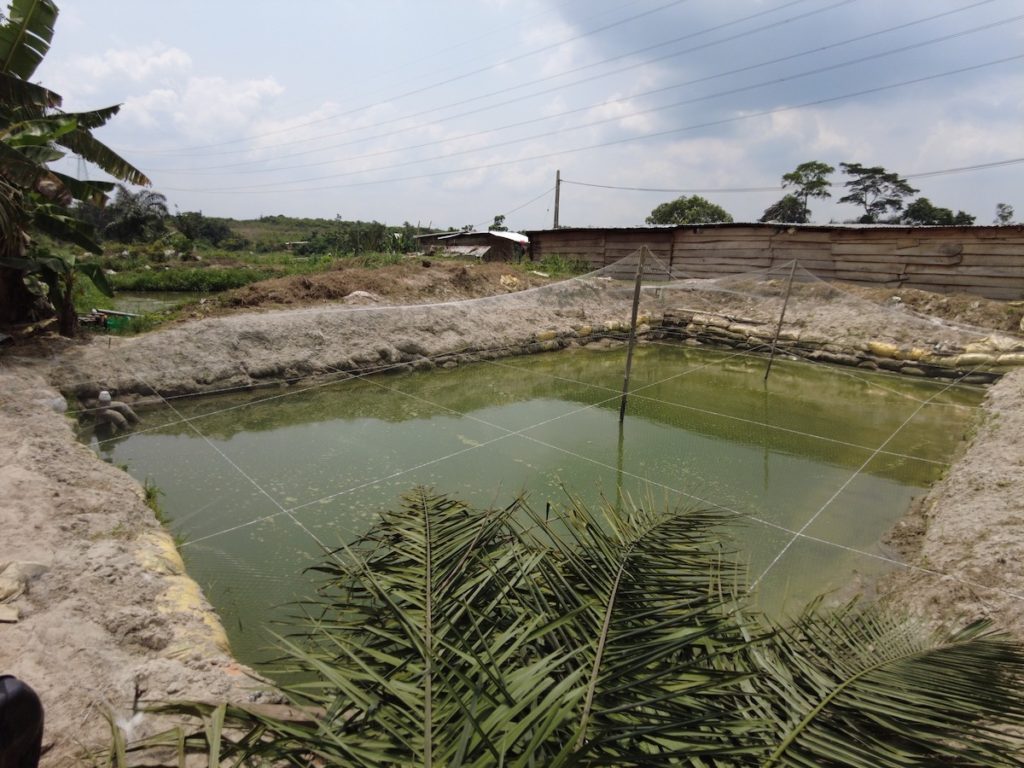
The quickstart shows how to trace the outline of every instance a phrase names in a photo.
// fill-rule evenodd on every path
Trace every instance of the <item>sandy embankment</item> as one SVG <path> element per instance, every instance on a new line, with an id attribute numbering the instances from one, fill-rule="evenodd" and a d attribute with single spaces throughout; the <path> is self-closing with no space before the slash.
<path id="1" fill-rule="evenodd" d="M 68 419 L 50 407 L 59 386 L 66 392 L 92 397 L 103 386 L 129 393 L 175 394 L 257 384 L 261 381 L 391 365 L 418 367 L 455 363 L 481 351 L 507 345 L 519 351 L 543 350 L 628 312 L 625 302 L 596 294 L 567 303 L 451 305 L 441 312 L 413 308 L 383 313 L 300 310 L 212 318 L 129 339 L 106 339 L 59 348 L 50 358 L 4 358 L 0 372 L 0 502 L 0 561 L 38 562 L 42 568 L 28 568 L 27 590 L 8 604 L 22 613 L 18 623 L 0 624 L 0 669 L 21 675 L 38 689 L 48 710 L 49 765 L 70 761 L 79 744 L 105 738 L 101 709 L 108 706 L 119 716 L 129 718 L 137 686 L 146 699 L 253 696 L 247 679 L 218 641 L 222 634 L 193 582 L 180 572 L 180 564 L 142 498 L 138 484 L 75 442 Z M 911 570 L 895 577 L 883 591 L 890 599 L 934 623 L 960 623 L 986 614 L 1024 639 L 1024 571 L 1012 556 L 1024 543 L 1021 500 L 1015 486 L 1024 456 L 1024 371 L 1018 371 L 993 387 L 986 407 L 990 413 L 960 461 L 924 504 L 926 527 L 905 526 L 901 536 L 915 562 L 947 578 Z M 818 335 L 850 331 L 829 326 L 825 313 L 813 328 Z M 157 727 L 145 719 L 136 730 Z"/>

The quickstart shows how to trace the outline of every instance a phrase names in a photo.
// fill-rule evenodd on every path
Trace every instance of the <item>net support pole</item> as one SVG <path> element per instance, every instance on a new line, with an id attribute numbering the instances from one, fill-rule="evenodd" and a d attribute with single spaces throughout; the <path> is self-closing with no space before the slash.
<path id="1" fill-rule="evenodd" d="M 630 328 L 627 344 L 627 351 L 623 387 L 620 401 L 619 422 L 621 426 L 624 419 L 627 403 L 633 353 L 635 346 L 639 303 L 645 259 L 648 252 L 647 246 L 645 245 L 640 248 L 632 305 Z"/>
<path id="2" fill-rule="evenodd" d="M 776 352 L 778 341 L 790 295 L 797 264 L 797 260 L 794 259 L 791 264 L 791 268 L 788 280 L 783 304 L 773 339 L 771 347 L 769 359 L 764 376 L 764 380 L 767 381 Z"/>
<path id="3" fill-rule="evenodd" d="M 553 225 L 553 229 L 559 229 L 559 215 L 560 193 L 560 187 L 561 183 L 560 176 L 560 170 L 556 170 L 556 172 L 554 206 Z"/>

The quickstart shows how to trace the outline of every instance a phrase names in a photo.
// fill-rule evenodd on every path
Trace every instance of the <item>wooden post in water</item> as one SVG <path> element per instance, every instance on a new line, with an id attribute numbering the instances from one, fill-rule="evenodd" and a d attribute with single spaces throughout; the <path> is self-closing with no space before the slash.
<path id="1" fill-rule="evenodd" d="M 627 345 L 627 352 L 623 388 L 620 402 L 619 423 L 623 423 L 626 409 L 633 353 L 635 345 L 639 302 L 645 259 L 648 252 L 647 246 L 643 245 L 640 250 L 636 275 L 632 307 L 630 329 Z"/>
<path id="2" fill-rule="evenodd" d="M 768 364 L 764 376 L 764 381 L 768 378 L 776 351 L 777 344 L 791 291 L 797 260 L 793 259 L 792 263 L 784 300 L 777 326 L 773 339 Z"/>

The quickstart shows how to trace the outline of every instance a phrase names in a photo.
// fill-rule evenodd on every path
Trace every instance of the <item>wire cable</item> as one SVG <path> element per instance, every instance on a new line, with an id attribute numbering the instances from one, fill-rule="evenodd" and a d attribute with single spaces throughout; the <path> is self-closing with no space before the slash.
<path id="1" fill-rule="evenodd" d="M 451 137 L 345 157 L 279 167 L 246 168 L 234 172 L 241 174 L 272 173 L 372 158 L 452 143 L 586 112 L 613 104 L 628 103 L 636 99 L 767 67 L 779 63 L 836 48 L 906 26 L 905 24 L 823 46 L 694 79 L 576 108 Z M 1024 15 L 1018 15 L 976 27 L 821 67 L 783 77 L 635 112 L 620 115 L 519 139 L 515 143 L 644 115 L 776 84 L 870 61 L 1006 25 L 1022 19 Z M 266 163 L 265 158 L 237 163 L 185 169 L 153 168 L 152 173 L 166 172 L 176 175 L 221 175 L 212 172 Z M 288 157 L 313 153 L 322 154 L 325 150 L 362 143 L 445 122 L 480 110 L 383 134 L 284 156 Z M 498 144 L 471 151 L 479 151 L 507 145 Z M 554 89 L 559 91 L 578 83 L 574 83 Z M 524 98 L 534 98 L 539 94 L 532 94 Z M 440 157 L 448 158 L 454 155 L 447 154 Z M 985 4 L 993 0 L 980 0 Z"/>
<path id="2" fill-rule="evenodd" d="M 784 190 L 781 185 L 773 187 L 719 188 L 655 188 L 591 183 L 561 178 L 560 183 L 586 187 L 624 191 L 667 193 L 732 193 L 778 191 Z M 918 178 L 929 178 L 1014 165 L 1024 163 L 1024 157 L 1018 157 L 984 163 L 908 174 L 903 175 L 905 179 Z M 838 182 L 831 182 L 827 185 L 831 188 L 846 186 Z"/>
<path id="3" fill-rule="evenodd" d="M 255 138 L 263 138 L 291 132 L 297 129 L 358 113 L 416 95 L 489 71 L 500 68 L 524 59 L 558 48 L 562 46 L 629 23 L 675 6 L 690 2 L 690 0 L 672 0 L 664 4 L 623 19 L 548 45 L 427 85 L 406 91 L 382 100 L 350 109 L 336 115 L 322 118 L 286 128 L 253 136 L 202 145 L 187 146 L 186 150 L 204 149 L 235 144 L 250 141 Z"/>
<path id="4" fill-rule="evenodd" d="M 461 174 L 473 171 L 509 166 L 531 161 L 558 157 L 626 144 L 671 136 L 699 129 L 715 127 L 837 102 L 937 80 L 1024 59 L 1024 54 L 1017 54 L 955 69 L 843 94 L 814 100 L 791 106 L 772 108 L 650 133 L 605 141 L 578 147 L 564 149 L 455 169 L 409 176 L 313 187 L 298 188 L 286 187 L 282 184 L 275 185 L 274 189 L 248 186 L 244 187 L 197 188 L 164 187 L 167 191 L 238 194 L 243 193 L 256 194 L 286 192 L 291 193 L 332 190 L 393 183 Z M 355 174 L 360 172 L 341 173 L 330 178 L 336 178 Z"/>

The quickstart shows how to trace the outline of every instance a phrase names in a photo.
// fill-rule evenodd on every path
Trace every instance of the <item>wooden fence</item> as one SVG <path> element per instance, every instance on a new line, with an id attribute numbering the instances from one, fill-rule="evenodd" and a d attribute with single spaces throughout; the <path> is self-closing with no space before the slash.
<path id="1" fill-rule="evenodd" d="M 645 245 L 676 274 L 711 278 L 783 265 L 794 259 L 804 268 L 821 278 L 867 284 L 921 289 L 941 293 L 966 292 L 991 298 L 1018 300 L 1024 298 L 1024 226 L 921 227 L 793 226 L 766 224 L 723 224 L 669 228 L 569 228 L 528 232 L 532 260 L 539 261 L 550 254 L 581 260 L 596 268 L 611 264 Z"/>

